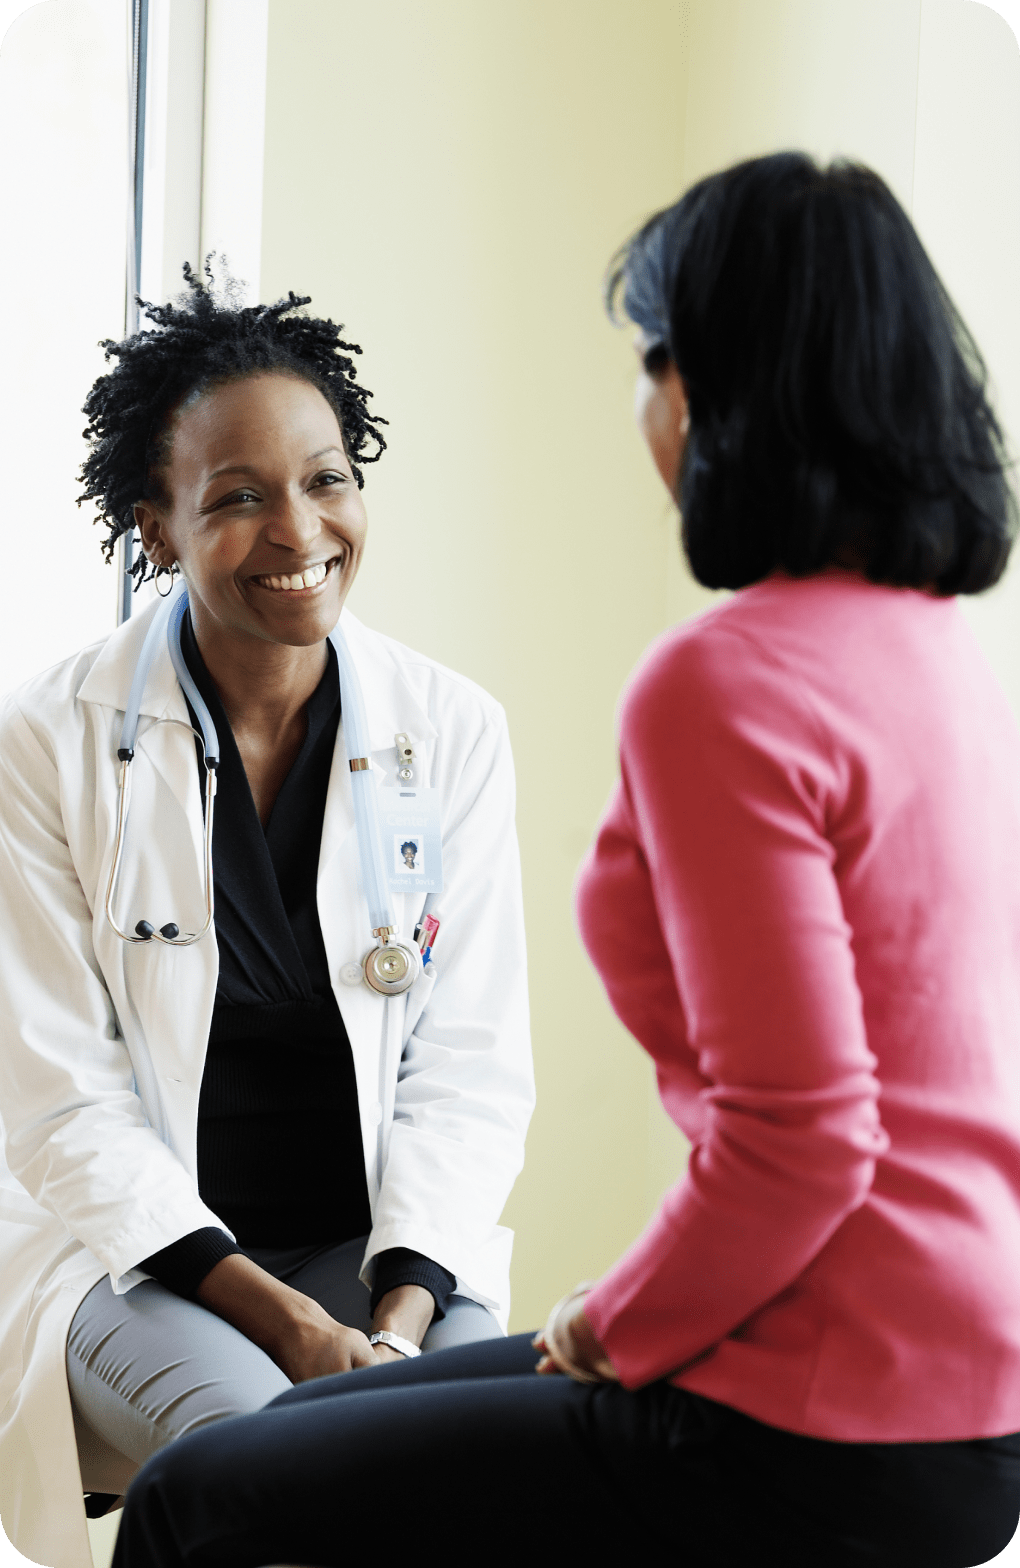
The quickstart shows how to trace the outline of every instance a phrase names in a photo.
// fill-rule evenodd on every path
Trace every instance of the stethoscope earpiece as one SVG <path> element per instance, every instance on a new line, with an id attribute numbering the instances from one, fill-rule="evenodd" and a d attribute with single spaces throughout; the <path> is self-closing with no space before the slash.
<path id="1" fill-rule="evenodd" d="M 136 923 L 135 930 L 136 934 L 142 941 L 148 941 L 157 938 L 156 928 L 149 922 L 145 920 L 140 920 Z M 158 936 L 167 942 L 174 942 L 180 935 L 179 927 L 174 922 L 169 922 L 159 929 Z"/>

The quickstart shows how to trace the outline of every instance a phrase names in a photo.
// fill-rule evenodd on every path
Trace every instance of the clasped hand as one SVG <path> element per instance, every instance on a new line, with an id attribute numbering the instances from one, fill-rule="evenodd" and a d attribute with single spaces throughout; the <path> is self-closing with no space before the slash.
<path id="1" fill-rule="evenodd" d="M 584 1310 L 586 1296 L 593 1287 L 593 1282 L 582 1282 L 552 1307 L 544 1329 L 532 1341 L 534 1347 L 544 1352 L 536 1368 L 539 1374 L 565 1374 L 577 1381 L 589 1384 L 619 1380 L 618 1375 L 597 1336 Z"/>
<path id="2" fill-rule="evenodd" d="M 277 1362 L 295 1384 L 316 1377 L 405 1359 L 401 1353 L 384 1344 L 372 1345 L 365 1333 L 336 1321 L 309 1298 L 302 1298 L 293 1307 L 288 1331 L 278 1345 Z M 417 1285 L 403 1285 L 387 1293 L 380 1302 L 374 1318 L 376 1329 L 388 1329 L 419 1345 L 432 1318 L 435 1302 L 427 1291 Z"/>
<path id="3" fill-rule="evenodd" d="M 269 1275 L 240 1252 L 221 1260 L 204 1279 L 196 1293 L 201 1303 L 233 1325 L 268 1353 L 292 1383 L 401 1359 L 400 1353 L 382 1344 L 373 1347 L 365 1333 L 336 1321 L 315 1301 Z M 434 1312 L 432 1294 L 417 1285 L 401 1285 L 384 1295 L 372 1319 L 377 1329 L 388 1329 L 419 1345 Z"/>

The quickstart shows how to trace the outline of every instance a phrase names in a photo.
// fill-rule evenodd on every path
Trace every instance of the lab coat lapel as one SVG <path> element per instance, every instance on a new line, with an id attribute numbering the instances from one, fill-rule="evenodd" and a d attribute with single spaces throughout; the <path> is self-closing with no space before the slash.
<path id="1" fill-rule="evenodd" d="M 180 743 L 190 728 L 190 716 L 164 640 L 160 640 L 142 696 L 137 747 L 165 781 L 189 820 L 196 854 L 201 864 L 203 820 L 194 749 Z M 111 755 L 115 762 L 123 714 L 148 627 L 159 606 L 153 603 L 123 625 L 107 639 L 79 692 L 79 700 L 113 709 L 111 728 Z"/>

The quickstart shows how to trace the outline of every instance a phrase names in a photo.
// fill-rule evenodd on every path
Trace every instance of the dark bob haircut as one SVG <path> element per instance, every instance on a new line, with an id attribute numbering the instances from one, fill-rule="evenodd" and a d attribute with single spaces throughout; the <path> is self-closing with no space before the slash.
<path id="1" fill-rule="evenodd" d="M 884 182 L 868 168 L 840 162 L 822 170 L 804 154 L 785 153 L 743 163 L 695 184 L 678 202 L 651 218 L 621 251 L 610 268 L 606 294 L 651 338 L 650 369 L 670 358 L 686 383 L 691 426 L 677 485 L 684 547 L 695 577 L 708 587 L 741 588 L 779 568 L 800 577 L 837 563 L 856 567 L 877 583 L 932 589 L 942 595 L 979 592 L 1000 579 L 1015 534 L 1015 503 L 1007 479 L 1003 437 L 986 395 L 986 372 L 979 353 L 900 205 Z"/>
<path id="2" fill-rule="evenodd" d="M 84 434 L 92 447 L 79 475 L 85 488 L 78 502 L 95 500 L 107 530 L 102 549 L 110 561 L 118 536 L 134 529 L 133 504 L 143 499 L 166 502 L 165 469 L 175 413 L 212 387 L 260 373 L 279 372 L 302 378 L 319 389 L 336 414 L 350 466 L 360 488 L 363 484 L 362 464 L 378 460 L 386 444 L 378 427 L 387 422 L 367 411 L 370 392 L 358 385 L 352 355 L 361 354 L 360 346 L 341 341 L 342 328 L 329 321 L 296 313 L 311 300 L 292 294 L 275 304 L 246 307 L 236 304 L 237 286 L 228 278 L 215 288 L 210 258 L 205 265 L 205 281 L 184 265 L 186 292 L 178 301 L 161 307 L 138 300 L 143 314 L 157 329 L 139 332 L 122 342 L 104 341 L 107 360 L 117 357 L 118 365 L 94 383 L 83 409 L 89 421 Z M 140 553 L 132 567 L 137 586 L 155 572 Z"/>

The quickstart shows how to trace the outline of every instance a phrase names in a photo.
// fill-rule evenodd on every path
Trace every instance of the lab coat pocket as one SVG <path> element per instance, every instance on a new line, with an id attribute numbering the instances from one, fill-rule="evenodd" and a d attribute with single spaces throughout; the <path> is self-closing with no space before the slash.
<path id="1" fill-rule="evenodd" d="M 423 972 L 407 992 L 407 996 L 402 1038 L 402 1049 L 405 1048 L 420 1019 L 429 999 L 436 980 L 435 962 L 431 961 L 425 967 Z"/>

